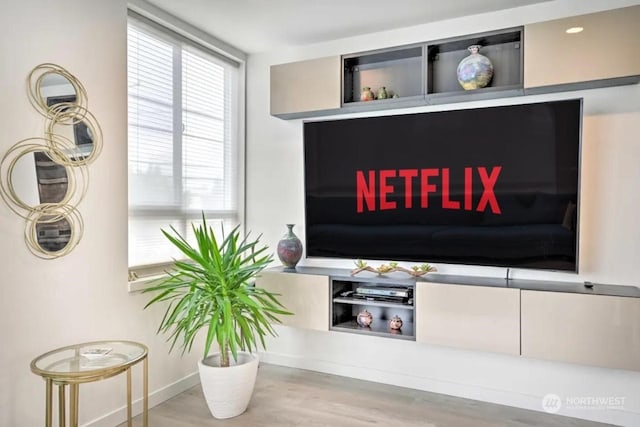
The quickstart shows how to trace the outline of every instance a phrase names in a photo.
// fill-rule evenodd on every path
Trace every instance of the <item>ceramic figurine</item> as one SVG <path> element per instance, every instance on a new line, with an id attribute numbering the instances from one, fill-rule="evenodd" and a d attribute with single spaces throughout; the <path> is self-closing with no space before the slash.
<path id="1" fill-rule="evenodd" d="M 357 319 L 356 319 L 359 326 L 364 327 L 368 327 L 372 324 L 373 318 L 373 317 L 370 312 L 369 312 L 365 309 L 358 314 Z"/>
<path id="2" fill-rule="evenodd" d="M 362 88 L 361 97 L 361 101 L 371 101 L 375 99 L 375 96 L 373 92 L 370 87 L 367 86 Z"/>
<path id="3" fill-rule="evenodd" d="M 391 330 L 399 330 L 402 328 L 403 322 L 401 318 L 398 316 L 396 315 L 390 320 L 389 325 Z"/>
<path id="4" fill-rule="evenodd" d="M 377 99 L 386 99 L 388 98 L 388 94 L 386 90 L 386 87 L 382 86 L 384 87 L 379 88 L 377 92 Z"/>

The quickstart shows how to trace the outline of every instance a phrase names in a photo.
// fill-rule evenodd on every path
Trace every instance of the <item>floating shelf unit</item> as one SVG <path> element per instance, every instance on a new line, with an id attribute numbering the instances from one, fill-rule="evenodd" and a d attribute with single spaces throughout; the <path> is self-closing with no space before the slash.
<path id="1" fill-rule="evenodd" d="M 345 278 L 331 278 L 330 287 L 330 294 L 332 299 L 330 305 L 330 330 L 415 341 L 415 315 L 413 295 L 415 287 L 415 280 L 396 280 L 369 278 L 364 279 L 353 277 Z M 410 291 L 411 297 L 404 302 L 396 302 L 357 298 L 342 295 L 346 293 L 353 292 L 361 285 L 372 286 L 381 286 L 405 289 Z M 373 323 L 368 327 L 362 327 L 356 323 L 357 314 L 366 309 L 373 315 Z M 389 326 L 389 321 L 396 315 L 402 319 L 403 325 L 400 330 L 392 330 Z"/>
<path id="2" fill-rule="evenodd" d="M 640 34 L 640 5 L 627 7 L 486 32 L 389 48 L 271 66 L 271 114 L 279 118 L 291 119 L 469 101 L 633 84 L 640 82 L 640 58 L 637 41 Z M 494 65 L 494 77 L 487 87 L 466 92 L 457 82 L 457 64 L 470 53 L 466 49 L 474 44 L 482 45 L 480 53 L 488 57 Z M 383 85 L 391 97 L 395 92 L 400 97 L 360 102 L 361 89 L 367 86 L 375 93 Z M 567 34 L 565 30 L 571 27 L 583 27 L 589 29 L 579 34 Z M 318 95 L 309 97 L 310 91 L 316 91 Z"/>

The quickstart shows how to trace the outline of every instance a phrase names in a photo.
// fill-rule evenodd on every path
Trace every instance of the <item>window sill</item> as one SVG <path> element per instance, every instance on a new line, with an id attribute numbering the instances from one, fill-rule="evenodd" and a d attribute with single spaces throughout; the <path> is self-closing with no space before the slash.
<path id="1" fill-rule="evenodd" d="M 152 282 L 156 280 L 167 276 L 166 272 L 161 274 L 151 275 L 136 279 L 128 282 L 128 293 L 139 293 L 148 287 Z"/>

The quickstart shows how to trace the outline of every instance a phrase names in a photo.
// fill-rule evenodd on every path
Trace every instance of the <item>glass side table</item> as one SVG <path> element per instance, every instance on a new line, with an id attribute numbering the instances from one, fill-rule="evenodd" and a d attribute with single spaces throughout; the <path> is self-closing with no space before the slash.
<path id="1" fill-rule="evenodd" d="M 127 416 L 128 426 L 132 427 L 132 418 L 131 367 L 142 361 L 143 365 L 143 426 L 148 427 L 148 350 L 145 345 L 130 341 L 94 341 L 59 348 L 48 352 L 35 358 L 31 363 L 31 371 L 43 377 L 46 383 L 46 395 L 45 426 L 52 427 L 52 396 L 54 384 L 58 386 L 58 409 L 59 427 L 66 426 L 65 412 L 66 408 L 65 395 L 65 388 L 69 384 L 69 402 L 70 426 L 78 427 L 78 420 L 79 384 L 89 382 L 99 381 L 126 372 L 127 378 Z"/>

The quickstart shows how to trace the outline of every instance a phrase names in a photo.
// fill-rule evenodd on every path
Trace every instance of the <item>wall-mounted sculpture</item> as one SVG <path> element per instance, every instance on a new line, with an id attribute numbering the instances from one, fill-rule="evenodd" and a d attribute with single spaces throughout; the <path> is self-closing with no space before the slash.
<path id="1" fill-rule="evenodd" d="M 83 232 L 83 219 L 77 208 L 87 191 L 88 181 L 87 165 L 96 159 L 102 148 L 102 133 L 98 122 L 88 109 L 88 100 L 85 88 L 71 73 L 57 65 L 46 63 L 33 68 L 27 79 L 28 95 L 30 103 L 45 119 L 43 136 L 28 138 L 18 142 L 7 151 L 0 162 L 0 195 L 11 210 L 26 220 L 25 231 L 25 240 L 31 252 L 44 259 L 52 259 L 68 254 L 80 242 Z"/>

